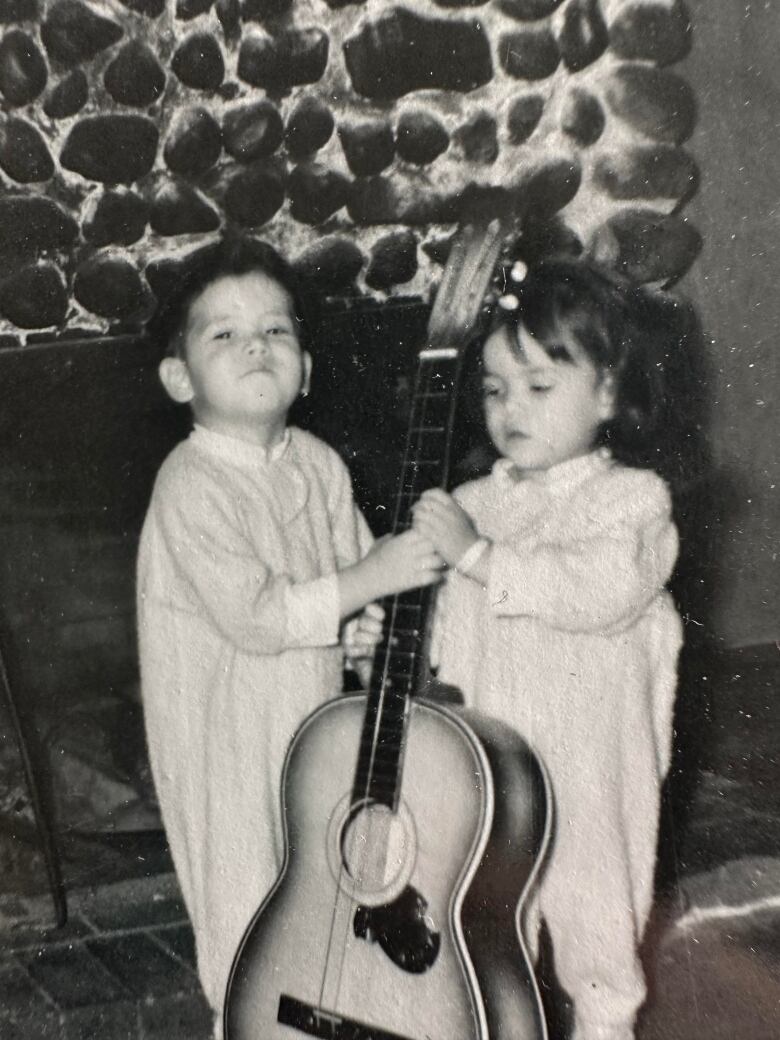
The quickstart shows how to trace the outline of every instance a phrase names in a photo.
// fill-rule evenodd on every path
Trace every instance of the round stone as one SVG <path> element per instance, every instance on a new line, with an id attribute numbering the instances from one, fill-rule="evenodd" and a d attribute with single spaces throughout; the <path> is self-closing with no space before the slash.
<path id="1" fill-rule="evenodd" d="M 421 188 L 418 178 L 406 179 L 396 174 L 392 181 L 380 175 L 375 177 L 355 180 L 351 186 L 347 209 L 352 221 L 359 226 L 394 224 L 421 225 L 453 222 L 457 220 L 461 201 L 460 192 L 455 198 L 433 189 Z"/>
<path id="2" fill-rule="evenodd" d="M 366 273 L 366 284 L 372 288 L 385 291 L 395 285 L 410 281 L 418 271 L 417 250 L 417 238 L 411 230 L 405 229 L 380 238 L 373 246 L 368 269 Z"/>
<path id="3" fill-rule="evenodd" d="M 222 147 L 222 133 L 217 122 L 204 107 L 191 107 L 180 111 L 171 123 L 165 143 L 163 153 L 165 161 L 169 168 L 175 172 L 189 177 L 198 177 L 213 167 L 219 158 Z"/>
<path id="4" fill-rule="evenodd" d="M 269 101 L 264 99 L 235 106 L 226 112 L 223 123 L 223 132 L 226 151 L 240 162 L 248 163 L 272 155 L 279 147 L 283 138 L 283 122 L 278 109 Z"/>
<path id="5" fill-rule="evenodd" d="M 77 222 L 49 198 L 37 195 L 23 196 L 6 195 L 0 197 L 0 226 L 4 230 L 0 240 L 0 264 L 4 269 L 13 268 L 37 259 L 45 253 L 63 252 L 71 248 L 78 234 Z"/>
<path id="6" fill-rule="evenodd" d="M 423 251 L 433 263 L 442 266 L 445 264 L 453 246 L 455 234 L 444 236 L 436 236 L 423 243 L 421 247 Z"/>
<path id="7" fill-rule="evenodd" d="M 174 53 L 171 64 L 174 72 L 182 83 L 196 89 L 215 91 L 223 81 L 225 71 L 224 60 L 218 42 L 207 32 L 194 32 L 181 42 Z"/>
<path id="8" fill-rule="evenodd" d="M 241 13 L 244 21 L 263 21 L 274 18 L 287 13 L 292 6 L 292 0 L 243 0 L 241 7 Z"/>
<path id="9" fill-rule="evenodd" d="M 94 247 L 101 247 L 112 244 L 129 245 L 137 241 L 143 236 L 149 216 L 149 208 L 146 202 L 137 195 L 128 191 L 105 191 L 98 199 L 93 211 L 84 221 L 82 226 L 84 236 Z"/>
<path id="10" fill-rule="evenodd" d="M 510 104 L 507 114 L 507 129 L 510 142 L 514 145 L 519 145 L 528 140 L 540 121 L 545 102 L 542 96 L 532 93 L 526 93 L 515 97 Z"/>
<path id="11" fill-rule="evenodd" d="M 108 183 L 132 183 L 150 171 L 155 161 L 159 133 L 154 123 L 143 115 L 113 114 L 86 117 L 77 122 L 70 131 L 60 156 L 60 162 L 63 167 L 79 174 L 86 179 Z"/>
<path id="12" fill-rule="evenodd" d="M 680 3 L 655 3 L 645 0 L 625 5 L 610 26 L 610 42 L 613 49 L 621 58 L 647 60 L 660 65 L 666 65 L 680 60 L 689 52 L 692 39 L 692 27 L 689 17 Z"/>
<path id="13" fill-rule="evenodd" d="M 346 204 L 349 192 L 349 182 L 347 178 L 319 163 L 314 162 L 298 165 L 290 175 L 288 189 L 290 201 L 290 212 L 293 218 L 303 223 L 314 225 L 322 223 Z"/>
<path id="14" fill-rule="evenodd" d="M 400 157 L 406 161 L 421 166 L 430 164 L 448 149 L 450 140 L 447 130 L 435 116 L 423 110 L 403 112 L 396 127 L 396 149 Z"/>
<path id="15" fill-rule="evenodd" d="M 65 65 L 73 65 L 88 61 L 101 51 L 117 42 L 124 35 L 121 26 L 114 21 L 97 14 L 80 0 L 56 0 L 49 8 L 41 27 L 41 37 L 47 51 L 51 58 Z"/>
<path id="16" fill-rule="evenodd" d="M 439 7 L 455 9 L 470 7 L 477 7 L 481 6 L 487 2 L 487 0 L 433 0 Z M 331 7 L 341 6 L 345 6 L 346 0 L 326 0 Z"/>
<path id="17" fill-rule="evenodd" d="M 317 243 L 303 254 L 296 262 L 295 267 L 302 280 L 311 285 L 319 292 L 325 294 L 350 293 L 354 290 L 355 282 L 365 263 L 365 257 L 359 248 L 349 239 L 337 237 L 323 240 Z"/>
<path id="18" fill-rule="evenodd" d="M 315 96 L 304 96 L 290 114 L 285 131 L 285 141 L 288 152 L 292 157 L 297 158 L 314 153 L 326 144 L 333 132 L 335 124 L 334 119 L 327 105 Z"/>
<path id="19" fill-rule="evenodd" d="M 456 129 L 453 135 L 453 140 L 461 150 L 465 159 L 469 161 L 485 165 L 493 164 L 498 156 L 499 149 L 498 145 L 496 120 L 485 111 L 477 111 L 467 121 Z"/>
<path id="20" fill-rule="evenodd" d="M 158 17 L 165 10 L 166 0 L 118 0 L 124 7 L 136 13 L 152 18 Z"/>
<path id="21" fill-rule="evenodd" d="M 342 147 L 350 170 L 357 176 L 371 176 L 379 173 L 393 161 L 395 154 L 395 145 L 392 127 L 387 119 L 375 119 L 352 123 L 346 123 L 340 126 L 338 132 Z"/>
<path id="22" fill-rule="evenodd" d="M 402 207 L 393 183 L 387 177 L 378 176 L 370 178 L 356 180 L 351 188 L 347 206 L 349 216 L 356 225 L 363 226 L 390 223 L 403 223 Z"/>
<path id="23" fill-rule="evenodd" d="M 346 67 L 355 91 L 365 97 L 377 100 L 392 100 L 414 91 L 433 89 L 467 92 L 490 81 L 493 75 L 490 42 L 481 21 L 466 19 L 444 19 L 424 17 L 406 8 L 393 7 L 370 19 L 363 20 L 358 31 L 343 43 Z"/>
<path id="24" fill-rule="evenodd" d="M 24 105 L 34 100 L 43 90 L 47 81 L 47 69 L 43 56 L 32 38 L 24 32 L 12 29 L 4 35 L 0 44 L 0 91 L 9 105 Z"/>
<path id="25" fill-rule="evenodd" d="M 50 118 L 57 119 L 67 118 L 77 113 L 86 103 L 88 95 L 88 84 L 86 75 L 82 69 L 73 69 L 51 89 L 43 104 L 44 111 Z"/>
<path id="26" fill-rule="evenodd" d="M 568 92 L 563 104 L 561 114 L 561 126 L 565 133 L 583 147 L 588 147 L 597 141 L 603 132 L 606 120 L 602 107 L 597 98 L 583 88 L 575 87 Z"/>
<path id="27" fill-rule="evenodd" d="M 36 329 L 60 325 L 66 318 L 68 302 L 64 280 L 59 270 L 51 264 L 39 264 L 19 270 L 0 284 L 0 314 L 19 328 Z"/>
<path id="28" fill-rule="evenodd" d="M 176 18 L 183 20 L 190 20 L 208 11 L 212 7 L 213 0 L 177 0 L 176 5 Z"/>
<path id="29" fill-rule="evenodd" d="M 612 197 L 619 200 L 665 198 L 681 201 L 688 199 L 696 189 L 698 182 L 698 171 L 694 159 L 680 148 L 660 144 L 653 147 L 635 147 L 628 150 L 606 154 L 599 157 L 594 166 L 594 183 Z"/>
<path id="30" fill-rule="evenodd" d="M 529 28 L 523 30 L 503 34 L 499 41 L 499 56 L 502 66 L 508 74 L 514 78 L 534 81 L 546 78 L 552 74 L 558 66 L 560 59 L 557 42 L 548 28 Z"/>
<path id="31" fill-rule="evenodd" d="M 609 43 L 608 31 L 600 10 L 599 0 L 570 0 L 564 12 L 562 25 L 558 40 L 559 49 L 565 65 L 571 71 L 578 71 L 588 66 L 604 53 Z"/>
<path id="32" fill-rule="evenodd" d="M 104 76 L 105 87 L 114 100 L 122 104 L 138 107 L 147 107 L 155 102 L 163 92 L 166 77 L 154 53 L 147 44 L 134 40 L 124 45 L 106 69 Z"/>
<path id="33" fill-rule="evenodd" d="M 274 37 L 258 33 L 245 36 L 241 44 L 238 63 L 238 76 L 245 82 L 265 89 L 272 94 L 284 93 L 292 86 L 316 82 L 322 77 L 328 62 L 329 40 L 327 35 L 321 28 L 313 27 L 296 30 L 288 30 Z"/>
<path id="34" fill-rule="evenodd" d="M 80 304 L 92 313 L 108 319 L 123 320 L 139 314 L 147 302 L 146 293 L 139 273 L 129 261 L 115 257 L 97 257 L 84 262 L 76 272 L 73 285 L 74 296 Z"/>
<path id="35" fill-rule="evenodd" d="M 215 10 L 223 30 L 226 40 L 233 42 L 237 40 L 241 34 L 241 27 L 240 4 L 239 0 L 216 0 Z"/>
<path id="36" fill-rule="evenodd" d="M 530 21 L 541 19 L 553 13 L 561 4 L 563 0 L 498 0 L 498 6 L 504 13 L 519 20 Z"/>
<path id="37" fill-rule="evenodd" d="M 284 168 L 274 160 L 267 162 L 260 162 L 236 172 L 231 178 L 225 194 L 224 204 L 226 213 L 230 219 L 245 227 L 256 227 L 265 224 L 282 206 L 285 195 L 285 175 Z"/>
<path id="38" fill-rule="evenodd" d="M 40 133 L 31 123 L 17 117 L 8 117 L 0 125 L 0 167 L 14 180 L 20 183 L 30 183 L 46 181 L 51 177 L 54 171 L 54 165 L 48 149 Z"/>
<path id="39" fill-rule="evenodd" d="M 531 215 L 536 219 L 546 219 L 568 204 L 575 197 L 581 182 L 581 167 L 575 159 L 559 157 L 541 159 L 525 167 L 510 184 L 509 188 L 521 213 Z"/>
<path id="40" fill-rule="evenodd" d="M 519 246 L 519 253 L 528 264 L 537 263 L 547 258 L 558 257 L 576 258 L 583 253 L 583 244 L 575 233 L 559 216 L 546 219 L 535 219 L 531 214 L 524 219 Z"/>
<path id="41" fill-rule="evenodd" d="M 615 268 L 621 271 L 633 281 L 644 284 L 670 284 L 680 278 L 689 268 L 701 249 L 701 237 L 696 229 L 681 217 L 674 215 L 669 216 L 641 209 L 620 212 L 609 219 L 606 226 L 606 239 L 612 243 L 609 259 Z M 594 252 L 599 256 L 598 243 Z"/>
<path id="42" fill-rule="evenodd" d="M 203 233 L 215 230 L 221 225 L 218 213 L 200 193 L 185 183 L 171 181 L 162 185 L 155 194 L 151 208 L 150 225 L 154 231 L 164 236 Z"/>
<path id="43" fill-rule="evenodd" d="M 182 261 L 171 259 L 167 257 L 151 260 L 147 265 L 144 272 L 145 277 L 155 296 L 160 300 L 166 299 L 177 287 L 182 275 Z"/>
<path id="44" fill-rule="evenodd" d="M 0 23 L 5 24 L 36 20 L 39 14 L 39 7 L 38 0 L 0 0 Z"/>
<path id="45" fill-rule="evenodd" d="M 645 135 L 667 143 L 680 144 L 691 135 L 695 122 L 695 103 L 693 92 L 687 82 L 675 73 L 643 64 L 625 64 L 613 70 L 606 82 L 605 96 L 610 107 L 614 113 Z"/>

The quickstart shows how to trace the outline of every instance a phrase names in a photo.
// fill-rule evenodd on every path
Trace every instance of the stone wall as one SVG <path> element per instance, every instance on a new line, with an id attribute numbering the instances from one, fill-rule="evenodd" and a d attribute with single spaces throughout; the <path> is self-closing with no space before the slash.
<path id="1" fill-rule="evenodd" d="M 64 329 L 106 331 L 137 327 L 148 314 L 174 260 L 222 228 L 247 227 L 270 239 L 332 294 L 426 292 L 463 206 L 479 201 L 516 211 L 522 220 L 525 255 L 585 248 L 640 281 L 667 284 L 682 275 L 699 251 L 700 236 L 679 212 L 698 182 L 695 164 L 682 146 L 694 127 L 695 105 L 690 86 L 671 68 L 690 48 L 690 21 L 678 0 L 319 0 L 0 0 L 0 89 L 4 109 L 0 122 L 0 305 L 2 345 Z"/>

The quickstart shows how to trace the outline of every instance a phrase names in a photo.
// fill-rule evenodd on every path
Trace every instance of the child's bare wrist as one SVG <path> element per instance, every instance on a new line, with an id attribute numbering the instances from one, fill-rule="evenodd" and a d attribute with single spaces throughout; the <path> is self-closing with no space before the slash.
<path id="1" fill-rule="evenodd" d="M 454 569 L 466 577 L 470 576 L 473 569 L 482 558 L 484 554 L 492 543 L 486 538 L 482 537 L 478 537 L 454 564 Z"/>

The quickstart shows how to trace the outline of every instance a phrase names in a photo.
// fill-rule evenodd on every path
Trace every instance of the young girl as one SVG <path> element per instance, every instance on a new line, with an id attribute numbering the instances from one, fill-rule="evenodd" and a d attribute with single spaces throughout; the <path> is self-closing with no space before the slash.
<path id="1" fill-rule="evenodd" d="M 549 261 L 538 266 L 499 304 L 481 357 L 486 428 L 500 457 L 490 475 L 459 487 L 452 497 L 439 490 L 426 493 L 415 508 L 415 528 L 428 537 L 452 570 L 439 601 L 433 639 L 440 680 L 460 687 L 467 704 L 503 719 L 526 736 L 548 768 L 554 786 L 554 845 L 526 919 L 537 927 L 542 916 L 552 937 L 557 974 L 574 1002 L 574 1040 L 629 1040 L 646 991 L 638 950 L 651 905 L 661 784 L 669 765 L 672 717 L 681 624 L 665 586 L 676 560 L 677 538 L 667 486 L 655 472 L 622 461 L 653 459 L 663 398 L 652 343 L 651 300 L 583 262 Z"/>
<path id="2" fill-rule="evenodd" d="M 411 531 L 370 549 L 370 532 L 354 504 L 348 474 L 337 454 L 310 434 L 287 425 L 288 411 L 299 394 L 307 392 L 311 367 L 293 274 L 277 254 L 263 243 L 240 240 L 210 246 L 198 254 L 158 317 L 157 332 L 170 347 L 159 374 L 172 399 L 191 405 L 195 431 L 165 460 L 157 479 L 142 535 L 138 567 L 138 609 L 142 689 L 151 764 L 174 862 L 195 933 L 199 974 L 220 1031 L 220 1017 L 230 966 L 245 927 L 278 875 L 283 853 L 279 790 L 284 757 L 296 728 L 318 705 L 341 692 L 340 624 L 377 598 L 439 579 L 441 561 L 422 536 Z M 370 612 L 352 633 L 357 653 L 370 651 L 381 626 Z"/>

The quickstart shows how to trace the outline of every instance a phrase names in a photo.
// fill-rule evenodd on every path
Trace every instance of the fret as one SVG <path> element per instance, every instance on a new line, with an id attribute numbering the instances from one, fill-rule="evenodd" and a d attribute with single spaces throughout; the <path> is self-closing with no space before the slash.
<path id="1" fill-rule="evenodd" d="M 367 797 L 393 808 L 396 801 L 410 699 L 421 670 L 420 644 L 424 632 L 423 613 L 431 596 L 428 589 L 412 591 L 384 600 L 385 618 L 384 635 L 376 651 L 352 797 L 357 801 Z M 393 530 L 396 535 L 411 526 L 411 506 L 425 490 L 442 485 L 447 469 L 447 456 L 455 388 L 459 367 L 457 350 L 433 350 L 421 356 L 412 397 L 405 455 L 401 469 Z"/>
<path id="2" fill-rule="evenodd" d="M 416 602 L 411 599 L 414 594 L 419 594 L 420 590 L 412 590 L 406 593 L 400 594 L 389 602 L 385 601 L 386 609 L 397 611 L 414 612 L 418 612 L 424 608 L 422 602 Z"/>
<path id="3" fill-rule="evenodd" d="M 387 652 L 395 659 L 397 658 L 410 659 L 414 661 L 416 660 L 418 655 L 415 650 L 403 650 L 399 645 L 395 645 L 387 648 Z"/>
<path id="4" fill-rule="evenodd" d="M 366 753 L 367 765 L 369 760 L 374 768 L 383 766 L 388 766 L 398 759 L 401 748 L 400 735 L 399 733 L 399 741 L 388 747 L 372 749 L 370 754 Z M 368 752 L 370 748 L 366 748 L 365 751 Z"/>

